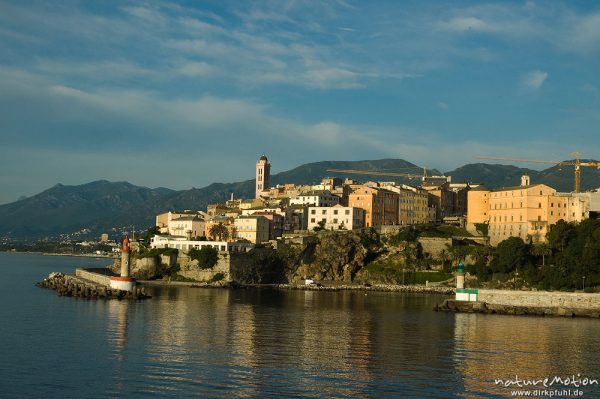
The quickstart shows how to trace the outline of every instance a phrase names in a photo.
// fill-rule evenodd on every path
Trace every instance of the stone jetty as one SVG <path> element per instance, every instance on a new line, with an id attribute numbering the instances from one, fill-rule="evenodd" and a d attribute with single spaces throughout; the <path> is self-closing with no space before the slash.
<path id="1" fill-rule="evenodd" d="M 567 307 L 557 306 L 527 306 L 511 304 L 489 303 L 481 301 L 470 302 L 451 299 L 446 299 L 441 304 L 437 304 L 433 309 L 437 311 L 444 311 L 466 313 L 477 313 L 494 314 L 517 315 L 546 316 L 571 317 L 577 317 L 600 318 L 600 308 Z"/>
<path id="2" fill-rule="evenodd" d="M 375 284 L 371 285 L 348 284 L 326 285 L 317 284 L 311 285 L 278 284 L 273 286 L 280 289 L 316 291 L 344 291 L 348 290 L 367 291 L 396 292 L 430 294 L 453 295 L 455 291 L 453 287 L 416 285 Z M 249 287 L 253 285 L 244 285 Z"/>
<path id="3" fill-rule="evenodd" d="M 127 291 L 116 289 L 71 275 L 56 272 L 51 274 L 41 282 L 36 283 L 36 287 L 52 289 L 56 291 L 59 296 L 64 296 L 85 298 L 92 299 L 142 299 L 151 298 L 146 293 L 144 287 L 136 287 L 131 291 Z"/>

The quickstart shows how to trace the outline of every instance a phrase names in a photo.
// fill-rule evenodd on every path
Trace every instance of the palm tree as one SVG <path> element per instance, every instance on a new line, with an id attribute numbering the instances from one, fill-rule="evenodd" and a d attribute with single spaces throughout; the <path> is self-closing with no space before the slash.
<path id="1" fill-rule="evenodd" d="M 211 226 L 209 230 L 209 234 L 213 239 L 214 240 L 217 236 L 220 242 L 221 241 L 228 238 L 229 234 L 227 227 L 222 223 L 218 223 Z"/>
<path id="2" fill-rule="evenodd" d="M 538 256 L 536 257 L 542 256 L 542 266 L 545 266 L 545 257 L 549 255 L 552 253 L 551 249 L 548 244 L 544 243 L 537 243 L 539 244 L 534 244 L 532 251 L 533 255 Z"/>

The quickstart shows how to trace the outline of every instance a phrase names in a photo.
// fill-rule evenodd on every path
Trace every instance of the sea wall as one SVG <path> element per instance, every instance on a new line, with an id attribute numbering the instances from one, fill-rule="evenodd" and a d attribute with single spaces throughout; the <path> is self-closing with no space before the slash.
<path id="1" fill-rule="evenodd" d="M 180 256 L 177 260 L 180 266 L 178 274 L 186 278 L 192 279 L 199 282 L 218 282 L 214 280 L 225 282 L 235 280 L 236 272 L 238 270 L 244 265 L 244 254 L 239 254 L 224 252 L 219 252 L 217 262 L 212 268 L 204 269 L 200 268 L 197 260 L 192 260 L 187 256 Z"/>
<path id="2" fill-rule="evenodd" d="M 150 298 L 146 293 L 144 287 L 135 287 L 132 292 L 113 289 L 101 283 L 94 281 L 106 276 L 81 269 L 80 269 L 80 276 L 67 275 L 60 273 L 52 273 L 42 281 L 36 284 L 37 287 L 51 289 L 55 290 L 59 296 L 77 297 L 91 299 L 143 299 Z"/>
<path id="3" fill-rule="evenodd" d="M 584 293 L 556 292 L 534 291 L 487 290 L 480 289 L 478 298 L 480 302 L 484 302 L 488 304 L 511 306 L 538 307 L 563 308 L 590 309 L 600 309 L 600 294 Z"/>
<path id="4" fill-rule="evenodd" d="M 100 273 L 103 269 L 90 269 L 76 268 L 76 276 L 83 279 L 91 281 L 98 284 L 106 286 L 110 286 L 110 276 L 106 274 Z M 108 268 L 103 270 L 109 270 Z"/>

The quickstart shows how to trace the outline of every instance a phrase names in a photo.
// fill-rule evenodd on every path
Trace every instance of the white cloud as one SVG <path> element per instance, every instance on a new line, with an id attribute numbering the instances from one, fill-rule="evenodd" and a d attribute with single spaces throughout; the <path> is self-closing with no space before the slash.
<path id="1" fill-rule="evenodd" d="M 184 62 L 178 69 L 178 73 L 187 76 L 193 77 L 206 76 L 210 75 L 214 72 L 214 68 L 205 62 Z"/>
<path id="2" fill-rule="evenodd" d="M 490 31 L 491 29 L 489 25 L 481 19 L 474 17 L 456 17 L 441 25 L 449 30 L 457 31 L 461 32 L 468 31 Z"/>
<path id="3" fill-rule="evenodd" d="M 579 51 L 589 53 L 595 53 L 600 52 L 600 12 L 594 14 L 579 16 L 573 19 L 570 25 L 571 33 L 572 34 L 565 38 L 565 45 L 578 50 Z"/>
<path id="4" fill-rule="evenodd" d="M 549 76 L 548 73 L 540 70 L 536 70 L 529 73 L 523 78 L 522 82 L 523 86 L 529 89 L 534 90 L 538 90 L 542 86 Z"/>

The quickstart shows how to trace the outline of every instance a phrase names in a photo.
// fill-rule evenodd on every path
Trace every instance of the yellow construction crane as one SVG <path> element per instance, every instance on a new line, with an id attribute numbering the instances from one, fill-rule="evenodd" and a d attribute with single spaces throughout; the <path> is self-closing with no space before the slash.
<path id="1" fill-rule="evenodd" d="M 425 181 L 428 179 L 444 179 L 448 182 L 452 181 L 451 180 L 451 176 L 437 175 L 427 176 L 427 169 L 423 167 L 423 174 L 400 173 L 396 172 L 388 172 L 384 170 L 363 170 L 341 169 L 327 169 L 328 172 L 332 172 L 354 174 L 366 175 L 385 176 L 398 177 L 415 178 L 419 178 Z"/>
<path id="2" fill-rule="evenodd" d="M 596 167 L 600 169 L 600 162 L 595 161 L 583 162 L 580 161 L 580 152 L 573 152 L 569 155 L 575 156 L 575 161 L 561 161 L 539 160 L 522 159 L 518 158 L 500 157 L 489 157 L 477 156 L 476 159 L 489 160 L 499 160 L 516 162 L 529 163 L 534 163 L 551 164 L 561 166 L 575 166 L 574 183 L 574 193 L 580 193 L 581 166 L 590 167 Z"/>

